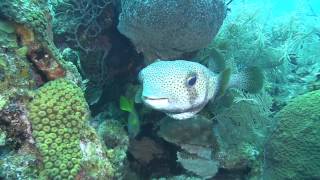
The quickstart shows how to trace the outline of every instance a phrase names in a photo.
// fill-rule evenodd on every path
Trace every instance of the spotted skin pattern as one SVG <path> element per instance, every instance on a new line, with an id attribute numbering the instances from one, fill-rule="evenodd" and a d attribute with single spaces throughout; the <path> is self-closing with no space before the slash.
<path id="1" fill-rule="evenodd" d="M 215 74 L 211 72 L 208 68 L 198 63 L 189 61 L 179 60 L 173 61 L 158 61 L 144 68 L 139 74 L 139 79 L 143 87 L 142 96 L 142 100 L 146 105 L 151 107 L 154 109 L 162 111 L 166 113 L 170 116 L 177 119 L 183 119 L 191 117 L 201 110 L 214 95 L 216 87 L 216 82 L 217 78 Z M 150 103 L 145 100 L 150 98 L 154 101 L 161 99 L 168 99 L 168 105 L 159 107 Z M 188 81 L 194 77 L 196 78 L 195 83 L 191 86 Z"/>

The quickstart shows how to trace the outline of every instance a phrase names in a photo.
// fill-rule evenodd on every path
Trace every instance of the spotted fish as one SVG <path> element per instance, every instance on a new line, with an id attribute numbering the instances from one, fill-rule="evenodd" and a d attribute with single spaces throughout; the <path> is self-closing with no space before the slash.
<path id="1" fill-rule="evenodd" d="M 248 68 L 237 74 L 231 74 L 230 69 L 226 69 L 219 73 L 220 74 L 215 73 L 200 63 L 182 60 L 177 60 L 173 61 L 158 61 L 151 64 L 140 71 L 139 76 L 139 80 L 142 85 L 141 99 L 144 104 L 152 108 L 163 112 L 175 119 L 187 119 L 193 117 L 200 111 L 201 111 L 208 102 L 222 96 L 227 88 L 237 88 L 245 90 L 251 93 L 256 93 L 262 88 L 263 82 L 263 76 L 260 70 L 255 67 Z"/>

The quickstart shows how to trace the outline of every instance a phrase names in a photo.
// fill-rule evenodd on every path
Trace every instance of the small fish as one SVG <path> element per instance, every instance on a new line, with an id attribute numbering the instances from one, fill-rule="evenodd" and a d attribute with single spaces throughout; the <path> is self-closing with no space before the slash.
<path id="1" fill-rule="evenodd" d="M 134 101 L 127 98 L 123 96 L 121 96 L 120 99 L 120 109 L 124 111 L 129 112 L 128 121 L 128 131 L 129 137 L 134 138 L 137 136 L 140 131 L 140 122 L 138 114 L 134 106 Z"/>
<path id="2" fill-rule="evenodd" d="M 139 76 L 139 80 L 142 85 L 142 90 L 141 99 L 144 104 L 156 110 L 162 111 L 172 118 L 181 120 L 191 118 L 204 108 L 204 107 L 210 100 L 214 100 L 224 95 L 226 90 L 229 88 L 235 88 L 242 89 L 250 93 L 255 93 L 259 92 L 263 85 L 263 73 L 256 67 L 250 67 L 237 74 L 231 74 L 231 70 L 227 68 L 220 72 L 219 74 L 215 73 L 200 63 L 182 60 L 177 60 L 173 61 L 158 61 L 151 64 L 140 71 Z"/>

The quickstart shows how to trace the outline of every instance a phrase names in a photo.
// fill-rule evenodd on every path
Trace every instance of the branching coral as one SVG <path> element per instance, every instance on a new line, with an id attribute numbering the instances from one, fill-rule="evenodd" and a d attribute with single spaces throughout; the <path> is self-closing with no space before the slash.
<path id="1" fill-rule="evenodd" d="M 236 91 L 232 92 L 235 97 L 230 107 L 218 108 L 216 103 L 209 104 L 208 108 L 216 115 L 212 119 L 217 122 L 213 131 L 216 136 L 219 146 L 218 152 L 215 155 L 216 159 L 220 162 L 221 167 L 228 169 L 243 169 L 249 167 L 251 168 L 251 177 L 256 176 L 261 176 L 261 169 L 263 154 L 263 147 L 267 137 L 270 133 L 274 124 L 275 124 L 273 120 L 270 116 L 271 99 L 265 92 L 255 95 L 249 95 L 242 92 Z"/>
<path id="2" fill-rule="evenodd" d="M 72 43 L 72 46 L 83 51 L 83 52 L 88 53 L 95 50 L 96 47 L 91 45 L 89 42 L 100 35 L 102 31 L 109 27 L 112 23 L 112 14 L 107 14 L 107 10 L 111 4 L 111 0 L 65 0 L 58 2 L 50 1 L 50 3 L 54 12 L 54 29 L 55 33 L 60 34 L 66 34 L 66 41 Z"/>
<path id="3" fill-rule="evenodd" d="M 272 5 L 268 4 L 261 5 L 260 3 L 245 1 L 241 2 L 233 2 L 236 4 L 231 7 L 233 11 L 227 17 L 218 35 L 208 49 L 214 48 L 223 53 L 228 64 L 234 67 L 233 70 L 236 71 L 248 66 L 260 66 L 265 72 L 266 76 L 266 89 L 274 98 L 274 105 L 273 110 L 277 111 L 285 104 L 287 100 L 299 94 L 319 88 L 319 83 L 315 75 L 319 73 L 319 62 L 317 58 L 320 56 L 318 49 L 319 43 L 315 24 L 319 24 L 314 19 L 304 14 L 305 12 L 299 12 L 284 16 L 275 16 L 269 11 Z"/>
<path id="4" fill-rule="evenodd" d="M 111 32 L 110 30 L 114 22 L 114 11 L 111 0 L 58 0 L 60 1 L 50 0 L 49 3 L 53 13 L 53 31 L 55 34 L 55 43 L 60 47 L 65 48 L 66 44 L 71 48 L 64 49 L 64 56 L 67 60 L 72 61 L 72 59 L 67 59 L 70 54 L 77 54 L 78 58 L 77 62 L 74 62 L 78 67 L 81 72 L 89 81 L 87 85 L 87 89 L 102 92 L 102 88 L 108 80 L 107 73 L 106 59 L 111 48 L 111 38 L 108 34 Z M 91 94 L 91 91 L 85 94 Z M 92 100 L 88 103 L 92 104 Z M 93 94 L 97 95 L 98 93 Z"/>

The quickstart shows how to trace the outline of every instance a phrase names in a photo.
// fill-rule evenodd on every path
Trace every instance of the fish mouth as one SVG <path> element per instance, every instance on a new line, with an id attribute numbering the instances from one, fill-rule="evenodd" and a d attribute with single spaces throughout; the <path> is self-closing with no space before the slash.
<path id="1" fill-rule="evenodd" d="M 143 102 L 152 108 L 157 109 L 163 109 L 169 106 L 169 99 L 167 98 L 163 98 L 153 97 L 143 96 Z"/>
<path id="2" fill-rule="evenodd" d="M 144 99 L 149 100 L 168 100 L 168 98 L 157 98 L 153 97 L 143 96 Z"/>

